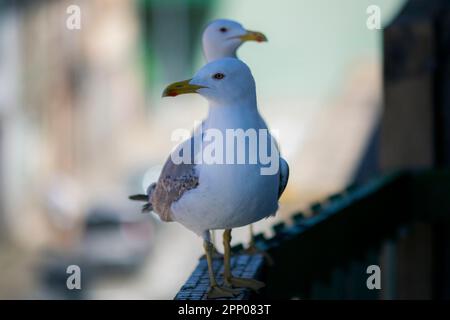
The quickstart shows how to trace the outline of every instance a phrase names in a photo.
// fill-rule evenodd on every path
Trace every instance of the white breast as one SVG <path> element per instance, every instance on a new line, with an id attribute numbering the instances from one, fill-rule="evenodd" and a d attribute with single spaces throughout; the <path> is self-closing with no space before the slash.
<path id="1" fill-rule="evenodd" d="M 180 200 L 172 204 L 172 210 L 175 220 L 200 235 L 203 231 L 211 229 L 226 229 L 240 227 L 255 222 L 275 213 L 278 207 L 278 195 L 279 179 L 278 175 L 261 175 L 261 163 L 255 164 L 200 164 L 195 167 L 199 175 L 199 186 L 185 193 Z M 246 130 L 250 128 L 259 129 L 268 129 L 256 110 L 251 110 L 247 113 L 243 112 L 238 113 L 227 110 L 219 110 L 219 112 L 227 112 L 228 114 L 210 116 L 205 122 L 204 130 L 212 128 L 220 130 L 226 137 L 226 129 L 240 128 Z"/>

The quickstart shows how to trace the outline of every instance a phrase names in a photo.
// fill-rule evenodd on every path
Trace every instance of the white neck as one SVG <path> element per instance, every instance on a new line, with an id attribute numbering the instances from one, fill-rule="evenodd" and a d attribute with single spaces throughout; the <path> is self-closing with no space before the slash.
<path id="1" fill-rule="evenodd" d="M 249 94 L 245 96 L 241 96 L 231 97 L 229 96 L 224 99 L 217 100 L 213 99 L 208 99 L 209 107 L 210 110 L 215 109 L 228 109 L 236 111 L 234 112 L 239 112 L 239 110 L 247 109 L 250 110 L 252 109 L 257 110 L 257 103 L 256 94 Z"/>
<path id="2" fill-rule="evenodd" d="M 236 50 L 232 50 L 228 52 L 224 51 L 223 49 L 219 49 L 212 47 L 211 48 L 206 46 L 204 49 L 204 55 L 206 59 L 207 63 L 224 58 L 237 58 Z"/>
<path id="3" fill-rule="evenodd" d="M 259 113 L 255 103 L 247 103 L 243 104 L 241 103 L 238 105 L 234 105 L 224 106 L 214 105 L 210 104 L 208 114 L 206 121 L 206 128 L 227 128 L 242 127 L 240 128 L 249 127 L 255 127 L 255 125 L 260 123 L 261 117 Z"/>

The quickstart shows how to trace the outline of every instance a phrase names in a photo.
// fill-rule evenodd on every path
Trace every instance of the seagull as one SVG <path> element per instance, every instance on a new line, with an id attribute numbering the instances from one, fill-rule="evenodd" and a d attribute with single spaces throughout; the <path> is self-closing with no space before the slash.
<path id="1" fill-rule="evenodd" d="M 203 245 L 208 265 L 210 284 L 207 298 L 234 297 L 238 292 L 238 288 L 250 288 L 256 291 L 265 286 L 262 282 L 252 279 L 233 277 L 230 265 L 231 247 L 231 229 L 244 226 L 274 215 L 278 208 L 278 200 L 288 183 L 289 169 L 286 161 L 279 156 L 278 148 L 269 132 L 266 136 L 258 134 L 254 135 L 258 147 L 256 162 L 247 161 L 255 151 L 250 148 L 250 143 L 232 148 L 225 147 L 228 141 L 222 143 L 225 152 L 223 158 L 227 158 L 228 152 L 244 152 L 246 161 L 242 163 L 211 161 L 206 161 L 205 153 L 220 136 L 227 137 L 227 132 L 240 130 L 260 132 L 268 132 L 266 123 L 258 112 L 254 79 L 248 66 L 243 62 L 234 58 L 222 58 L 207 64 L 197 72 L 193 78 L 171 84 L 163 91 L 163 97 L 170 97 L 190 93 L 198 93 L 209 101 L 209 109 L 207 117 L 199 130 L 195 130 L 190 138 L 182 143 L 171 153 L 164 166 L 158 181 L 149 187 L 145 196 L 147 202 L 146 209 L 155 211 L 163 221 L 176 221 L 203 238 Z M 212 268 L 212 256 L 215 251 L 211 241 L 210 230 L 224 229 L 223 237 L 224 247 L 224 284 L 219 286 Z M 276 156 L 270 165 L 277 164 L 277 170 L 268 174 L 262 174 L 269 164 L 261 159 L 261 147 L 270 144 L 271 154 Z M 135 199 L 145 197 L 142 195 L 129 197 Z M 178 163 L 181 155 L 186 161 Z M 211 139 L 211 132 L 215 133 L 215 139 Z"/>
<path id="2" fill-rule="evenodd" d="M 262 42 L 267 42 L 267 38 L 263 33 L 246 29 L 238 22 L 227 19 L 217 19 L 210 22 L 205 28 L 202 35 L 202 44 L 204 56 L 207 62 L 207 63 L 224 58 L 237 58 L 237 51 L 242 44 L 249 41 Z M 250 237 L 248 247 L 246 251 L 250 253 L 260 252 L 256 247 L 254 239 L 254 233 L 252 225 L 250 223 L 249 228 Z M 145 194 L 140 196 L 136 196 L 136 200 L 146 201 L 147 197 Z M 151 211 L 149 205 L 144 205 L 143 212 Z M 213 231 L 212 234 L 212 242 L 214 243 L 215 236 Z M 220 257 L 220 255 L 215 248 L 215 255 Z M 266 254 L 265 255 L 271 262 L 271 258 Z"/>
<path id="3" fill-rule="evenodd" d="M 227 19 L 217 19 L 209 23 L 204 29 L 202 37 L 202 44 L 204 56 L 207 62 L 208 63 L 218 59 L 229 57 L 232 58 L 237 58 L 237 50 L 243 43 L 249 41 L 264 42 L 268 41 L 266 37 L 262 32 L 247 30 L 239 23 L 235 21 Z M 253 227 L 250 223 L 249 228 L 250 237 L 247 252 L 252 253 L 260 252 L 255 245 Z M 212 232 L 213 244 L 215 237 L 214 232 Z"/>
<path id="4" fill-rule="evenodd" d="M 208 63 L 220 59 L 228 57 L 233 58 L 237 58 L 237 50 L 243 43 L 249 41 L 264 42 L 268 41 L 266 37 L 263 33 L 246 29 L 239 23 L 235 21 L 226 19 L 218 19 L 209 23 L 204 29 L 202 37 L 202 44 L 204 56 Z"/>

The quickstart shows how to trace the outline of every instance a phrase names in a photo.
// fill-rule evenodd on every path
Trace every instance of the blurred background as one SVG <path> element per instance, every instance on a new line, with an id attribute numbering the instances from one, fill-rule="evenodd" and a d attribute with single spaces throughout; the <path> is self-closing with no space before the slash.
<path id="1" fill-rule="evenodd" d="M 256 232 L 269 232 L 269 226 L 331 193 L 337 192 L 361 175 L 360 164 L 380 115 L 382 96 L 382 30 L 369 30 L 366 25 L 368 5 L 379 5 L 383 25 L 388 24 L 404 5 L 404 0 L 345 0 L 339 1 L 273 0 L 144 0 L 126 1 L 94 0 L 67 1 L 59 0 L 0 0 L 0 298 L 41 299 L 81 298 L 92 299 L 171 299 L 193 270 L 202 251 L 201 239 L 176 223 L 161 223 L 150 214 L 141 214 L 139 205 L 128 200 L 128 195 L 141 192 L 151 182 L 157 179 L 162 164 L 173 147 L 171 132 L 178 128 L 190 129 L 207 114 L 207 102 L 196 95 L 181 96 L 176 99 L 160 99 L 162 89 L 170 82 L 188 78 L 202 65 L 201 36 L 204 26 L 214 18 L 228 18 L 241 22 L 246 28 L 263 32 L 269 39 L 268 43 L 245 43 L 237 53 L 251 68 L 257 83 L 259 108 L 272 130 L 278 131 L 281 149 L 291 168 L 290 184 L 282 198 L 280 211 L 276 218 L 256 223 Z M 72 264 L 80 265 L 82 272 L 82 290 L 66 290 L 66 267 Z M 67 8 L 74 3 L 81 9 L 81 30 L 66 28 Z M 248 228 L 234 231 L 234 243 L 248 241 Z"/>

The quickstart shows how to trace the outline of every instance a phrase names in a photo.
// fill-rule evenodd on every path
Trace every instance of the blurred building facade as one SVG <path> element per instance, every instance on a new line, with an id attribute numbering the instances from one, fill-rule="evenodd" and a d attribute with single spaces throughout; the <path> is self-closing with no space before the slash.
<path id="1" fill-rule="evenodd" d="M 4 4 L 0 16 L 1 30 L 0 42 L 2 55 L 1 64 L 1 127 L 2 225 L 22 239 L 28 235 L 47 234 L 41 228 L 55 227 L 67 231 L 81 213 L 93 190 L 102 189 L 120 176 L 127 162 L 118 155 L 126 152 L 121 143 L 145 122 L 145 103 L 142 83 L 136 56 L 138 29 L 133 2 L 90 1 L 81 1 L 77 4 L 83 7 L 81 30 L 71 30 L 66 27 L 67 9 L 71 3 L 67 1 L 16 1 Z"/>

